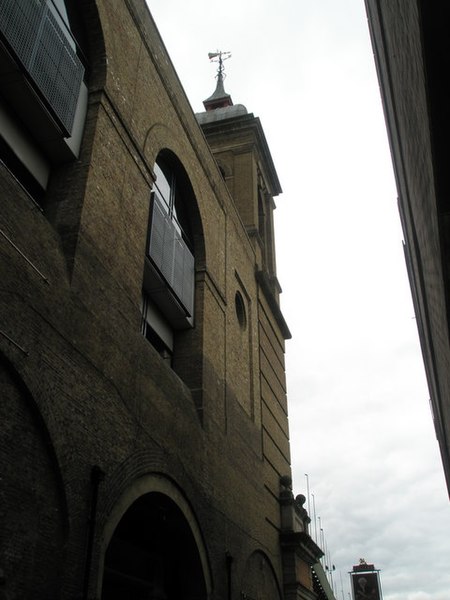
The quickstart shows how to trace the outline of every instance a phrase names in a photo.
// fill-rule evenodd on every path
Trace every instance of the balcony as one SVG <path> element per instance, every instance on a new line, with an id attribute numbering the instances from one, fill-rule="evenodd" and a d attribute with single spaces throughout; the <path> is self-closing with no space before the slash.
<path id="1" fill-rule="evenodd" d="M 81 133 L 76 130 L 83 128 L 87 90 L 83 82 L 85 68 L 77 52 L 77 44 L 64 20 L 51 0 L 3 0 L 0 4 L 0 83 L 5 100 L 49 158 L 61 162 L 77 156 Z M 74 136 L 78 140 L 73 143 Z"/>
<path id="2" fill-rule="evenodd" d="M 194 301 L 194 257 L 183 237 L 181 228 L 174 216 L 169 214 L 168 208 L 158 194 L 154 192 L 151 213 L 150 231 L 144 276 L 144 289 L 151 298 L 168 321 L 176 329 L 186 328 L 193 325 Z"/>

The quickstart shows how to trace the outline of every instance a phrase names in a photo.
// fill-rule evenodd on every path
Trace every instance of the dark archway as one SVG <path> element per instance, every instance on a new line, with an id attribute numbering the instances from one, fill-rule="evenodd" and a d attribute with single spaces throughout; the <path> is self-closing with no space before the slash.
<path id="1" fill-rule="evenodd" d="M 192 600 L 207 600 L 207 591 L 199 551 L 191 529 L 183 513 L 174 501 L 161 492 L 152 492 L 142 496 L 135 501 L 123 516 L 117 526 L 106 550 L 102 590 L 102 600 Z"/>

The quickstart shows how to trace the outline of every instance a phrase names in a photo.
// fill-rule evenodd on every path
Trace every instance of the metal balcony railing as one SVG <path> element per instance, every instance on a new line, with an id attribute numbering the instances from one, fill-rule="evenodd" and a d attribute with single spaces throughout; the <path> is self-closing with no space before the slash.
<path id="1" fill-rule="evenodd" d="M 167 207 L 156 192 L 153 196 L 150 235 L 148 250 L 148 255 L 163 277 L 189 316 L 193 316 L 194 300 L 194 257 L 183 238 L 180 226 L 173 216 L 169 215 Z"/>
<path id="2" fill-rule="evenodd" d="M 58 13 L 53 4 L 50 8 L 50 0 L 0 0 L 0 36 L 11 54 L 20 66 L 56 117 L 68 137 L 71 133 L 81 85 L 84 74 L 84 67 L 76 51 L 76 42 L 61 18 L 57 18 Z"/>

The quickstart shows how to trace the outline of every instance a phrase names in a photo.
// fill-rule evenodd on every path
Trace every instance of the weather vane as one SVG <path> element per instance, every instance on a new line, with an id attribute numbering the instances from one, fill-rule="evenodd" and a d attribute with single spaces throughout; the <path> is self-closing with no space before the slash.
<path id="1" fill-rule="evenodd" d="M 221 51 L 217 51 L 212 53 L 208 53 L 208 57 L 211 62 L 216 62 L 219 64 L 217 73 L 219 74 L 217 76 L 223 79 L 225 77 L 224 73 L 224 69 L 223 62 L 231 57 L 231 52 L 225 51 Z"/>

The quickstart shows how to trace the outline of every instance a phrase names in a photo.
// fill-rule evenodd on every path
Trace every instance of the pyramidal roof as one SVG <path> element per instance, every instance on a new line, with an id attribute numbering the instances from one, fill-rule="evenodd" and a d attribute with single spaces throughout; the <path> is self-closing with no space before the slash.
<path id="1" fill-rule="evenodd" d="M 233 106 L 233 102 L 231 96 L 226 92 L 224 88 L 224 84 L 223 67 L 220 66 L 218 71 L 216 88 L 214 92 L 210 97 L 203 101 L 204 106 L 206 111 L 210 111 L 215 109 L 224 107 Z"/>
<path id="2" fill-rule="evenodd" d="M 232 53 L 226 52 L 219 51 L 207 54 L 210 60 L 219 63 L 217 74 L 217 82 L 215 92 L 203 102 L 205 112 L 196 113 L 197 122 L 202 125 L 215 121 L 219 121 L 234 117 L 248 114 L 245 106 L 241 104 L 234 105 L 231 96 L 225 91 L 224 84 L 224 70 L 223 61 L 230 57 Z"/>
<path id="3" fill-rule="evenodd" d="M 234 105 L 230 95 L 224 90 L 224 68 L 223 61 L 231 57 L 231 52 L 216 51 L 218 52 L 208 54 L 209 59 L 214 62 L 218 62 L 217 81 L 215 92 L 210 97 L 203 101 L 204 106 L 206 111 L 209 111 Z"/>

